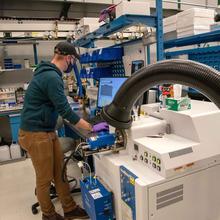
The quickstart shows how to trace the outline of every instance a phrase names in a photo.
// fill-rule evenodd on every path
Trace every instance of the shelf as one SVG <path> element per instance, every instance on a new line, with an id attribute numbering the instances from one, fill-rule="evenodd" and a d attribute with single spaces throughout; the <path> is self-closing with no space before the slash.
<path id="1" fill-rule="evenodd" d="M 14 72 L 21 71 L 32 70 L 33 72 L 34 68 L 23 68 L 21 69 L 0 69 L 0 72 Z"/>
<path id="2" fill-rule="evenodd" d="M 0 45 L 1 46 L 10 46 L 25 45 L 36 45 L 40 44 L 35 41 L 23 41 L 9 40 L 11 41 L 3 42 L 1 40 Z"/>
<path id="3" fill-rule="evenodd" d="M 15 91 L 11 91 L 7 92 L 0 92 L 0 95 L 11 94 L 15 93 Z"/>
<path id="4" fill-rule="evenodd" d="M 172 57 L 188 54 L 200 54 L 215 53 L 219 53 L 220 51 L 220 46 L 212 46 L 208 47 L 198 48 L 183 50 L 175 51 L 167 52 L 164 54 L 168 57 Z"/>
<path id="5" fill-rule="evenodd" d="M 74 44 L 79 47 L 89 47 L 91 42 L 92 43 L 95 40 L 102 38 L 100 37 L 105 37 L 115 33 L 123 29 L 133 25 L 137 25 L 141 24 L 145 25 L 149 27 L 156 27 L 156 16 L 140 15 L 122 15 L 122 16 L 114 20 L 108 24 L 106 24 L 102 26 L 98 29 L 93 32 L 86 35 L 75 41 Z"/>
<path id="6" fill-rule="evenodd" d="M 166 41 L 164 43 L 164 49 L 167 49 L 175 47 L 179 47 L 192 45 L 204 43 L 220 41 L 220 30 L 216 30 L 218 31 L 212 31 L 207 33 L 199 34 L 187 37 L 177 39 Z"/>
<path id="7" fill-rule="evenodd" d="M 18 114 L 21 112 L 22 108 L 22 107 L 18 108 L 9 108 L 11 109 L 7 108 L 8 109 L 4 108 L 6 109 L 0 109 L 0 117 L 5 116 L 11 115 Z"/>
<path id="8" fill-rule="evenodd" d="M 142 37 L 140 37 L 135 39 L 129 40 L 123 40 L 122 42 L 118 43 L 117 43 L 114 45 L 113 45 L 109 47 L 121 47 L 130 45 L 134 44 L 139 43 L 142 41 Z"/>
<path id="9" fill-rule="evenodd" d="M 0 100 L 16 100 L 16 98 L 14 97 L 9 97 L 5 98 L 0 98 Z"/>

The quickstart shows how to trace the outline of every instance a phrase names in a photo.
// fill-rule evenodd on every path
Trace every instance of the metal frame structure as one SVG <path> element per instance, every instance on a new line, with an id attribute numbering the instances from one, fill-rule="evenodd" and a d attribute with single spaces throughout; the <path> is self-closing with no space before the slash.
<path id="1" fill-rule="evenodd" d="M 220 46 L 207 46 L 205 47 L 201 47 L 192 49 L 182 50 L 167 52 L 165 54 L 166 58 L 169 59 L 174 58 L 181 55 L 188 55 L 188 58 L 195 61 L 208 65 L 220 71 L 220 64 L 219 66 L 220 60 Z M 213 42 L 217 42 L 220 41 L 220 30 L 215 30 L 217 31 L 213 31 L 206 33 L 196 35 L 178 39 L 168 41 L 164 42 L 164 48 L 167 49 L 177 47 L 181 47 L 193 45 L 199 45 L 205 43 Z"/>
<path id="2" fill-rule="evenodd" d="M 7 40 L 0 42 L 0 46 L 12 46 L 27 45 L 33 45 L 34 59 L 35 65 L 39 64 L 38 63 L 38 58 L 37 45 L 40 44 L 35 41 L 29 41 L 29 39 L 25 40 Z"/>
<path id="3" fill-rule="evenodd" d="M 220 46 L 210 46 L 212 47 L 207 47 L 199 48 L 184 50 L 169 52 L 165 53 L 166 57 L 169 58 L 175 57 L 181 55 L 187 55 L 185 54 L 191 55 L 200 54 L 211 53 L 215 53 L 220 52 Z"/>
<path id="4" fill-rule="evenodd" d="M 167 49 L 175 47 L 189 46 L 190 45 L 198 44 L 212 42 L 216 42 L 220 41 L 220 30 L 215 30 L 217 31 L 212 31 L 207 33 L 199 34 L 192 36 L 182 38 L 171 40 L 164 42 L 164 49 Z"/>
<path id="5" fill-rule="evenodd" d="M 215 30 L 217 31 L 213 31 L 206 33 L 196 35 L 177 39 L 171 40 L 164 42 L 164 48 L 167 49 L 178 47 L 181 47 L 195 45 L 199 45 L 200 47 L 192 49 L 186 49 L 175 51 L 165 52 L 165 57 L 166 59 L 170 59 L 175 58 L 181 55 L 187 55 L 189 60 L 191 60 L 199 62 L 207 65 L 214 68 L 219 71 L 220 71 L 220 46 L 206 46 L 205 48 L 205 45 L 203 47 L 199 44 L 204 44 L 211 42 L 219 42 L 220 40 L 220 30 Z M 206 97 L 200 95 L 197 90 L 191 89 L 188 92 L 195 97 L 200 98 L 204 98 Z"/>
<path id="6" fill-rule="evenodd" d="M 164 52 L 163 31 L 163 13 L 162 0 L 156 0 L 156 14 L 155 16 L 143 15 L 124 15 L 114 20 L 108 24 L 105 24 L 95 31 L 86 35 L 79 39 L 74 42 L 75 46 L 81 47 L 90 48 L 94 46 L 94 41 L 99 39 L 103 37 L 106 37 L 119 31 L 127 27 L 134 25 L 141 24 L 156 28 L 157 46 L 157 59 L 158 61 L 163 59 L 164 57 Z M 125 42 L 125 44 L 127 44 L 132 41 L 127 41 L 129 42 Z M 114 46 L 118 46 L 117 44 Z"/>

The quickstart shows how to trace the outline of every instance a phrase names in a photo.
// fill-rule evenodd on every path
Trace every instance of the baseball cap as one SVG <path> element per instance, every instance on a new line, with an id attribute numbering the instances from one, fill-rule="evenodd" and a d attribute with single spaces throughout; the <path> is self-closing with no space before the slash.
<path id="1" fill-rule="evenodd" d="M 80 57 L 78 53 L 77 53 L 75 48 L 73 44 L 66 41 L 64 42 L 60 42 L 56 45 L 54 49 L 54 53 L 61 55 L 74 55 L 79 61 Z"/>

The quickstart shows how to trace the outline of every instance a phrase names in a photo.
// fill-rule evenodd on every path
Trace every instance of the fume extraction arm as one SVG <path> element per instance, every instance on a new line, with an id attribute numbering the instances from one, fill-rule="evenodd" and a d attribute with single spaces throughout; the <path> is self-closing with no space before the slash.
<path id="1" fill-rule="evenodd" d="M 107 106 L 102 110 L 101 114 L 104 120 L 114 127 L 121 129 L 126 129 L 130 127 L 132 122 L 131 117 L 131 111 L 134 104 L 137 99 L 146 91 L 153 87 L 153 86 L 165 83 L 182 84 L 196 89 L 206 96 L 220 108 L 220 73 L 216 70 L 207 66 L 193 61 L 185 60 L 174 59 L 159 62 L 143 68 L 138 71 L 125 82 L 117 93 L 114 99 L 111 104 Z"/>

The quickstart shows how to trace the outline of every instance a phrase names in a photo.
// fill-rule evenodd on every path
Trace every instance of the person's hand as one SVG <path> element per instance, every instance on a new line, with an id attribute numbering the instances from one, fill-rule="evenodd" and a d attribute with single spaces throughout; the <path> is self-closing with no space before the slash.
<path id="1" fill-rule="evenodd" d="M 88 122 L 81 118 L 80 120 L 76 125 L 77 128 L 80 128 L 86 130 L 90 132 L 92 131 L 92 125 L 88 123 Z"/>
<path id="2" fill-rule="evenodd" d="M 103 122 L 93 125 L 93 127 L 92 131 L 95 132 L 105 131 L 109 131 L 109 126 L 106 122 Z"/>

